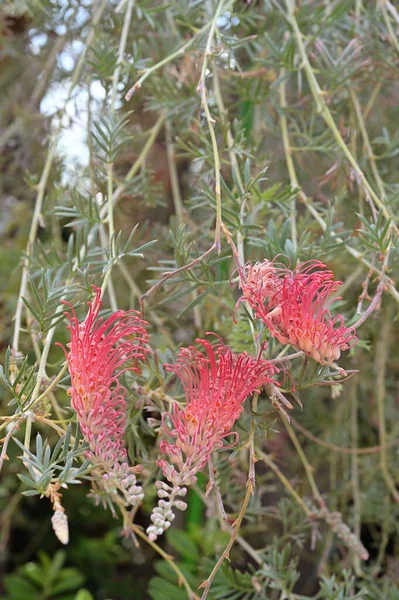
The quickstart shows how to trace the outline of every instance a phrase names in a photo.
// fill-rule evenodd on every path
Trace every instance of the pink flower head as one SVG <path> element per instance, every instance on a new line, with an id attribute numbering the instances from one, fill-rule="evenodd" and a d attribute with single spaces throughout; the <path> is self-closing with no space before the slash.
<path id="1" fill-rule="evenodd" d="M 126 462 L 126 450 L 124 444 L 124 436 L 126 420 L 125 388 L 121 386 L 118 379 L 122 372 L 128 369 L 138 371 L 137 362 L 144 359 L 148 350 L 146 346 L 148 338 L 146 330 L 147 323 L 141 319 L 136 311 L 118 311 L 104 320 L 98 317 L 102 304 L 101 299 L 101 290 L 93 286 L 95 297 L 89 304 L 88 313 L 84 321 L 80 324 L 72 306 L 65 302 L 72 311 L 65 313 L 69 320 L 69 329 L 71 333 L 71 342 L 67 345 L 70 352 L 65 351 L 71 378 L 71 388 L 67 391 L 72 398 L 71 403 L 76 412 L 82 433 L 90 448 L 90 459 L 101 463 L 106 470 L 117 463 Z M 134 364 L 124 367 L 130 360 Z"/>
<path id="2" fill-rule="evenodd" d="M 175 403 L 171 413 L 167 413 L 172 425 L 170 429 L 164 424 L 164 431 L 174 439 L 173 443 L 163 440 L 161 444 L 161 451 L 167 455 L 173 466 L 165 460 L 158 461 L 165 475 L 170 481 L 177 480 L 177 474 L 180 473 L 179 482 L 183 484 L 193 483 L 196 479 L 194 474 L 203 469 L 212 452 L 223 445 L 223 439 L 231 433 L 231 429 L 243 410 L 243 404 L 246 398 L 263 385 L 272 381 L 271 376 L 278 370 L 265 360 L 257 359 L 245 353 L 235 354 L 221 342 L 214 346 L 205 340 L 198 339 L 206 352 L 201 352 L 192 346 L 181 349 L 176 365 L 165 365 L 167 370 L 176 373 L 182 383 L 186 397 L 186 407 L 182 410 Z M 187 478 L 180 478 L 185 473 Z"/>
<path id="3" fill-rule="evenodd" d="M 353 346 L 357 341 L 354 329 L 345 327 L 342 314 L 332 318 L 329 307 L 334 300 L 329 299 L 343 283 L 334 280 L 333 273 L 320 261 L 309 261 L 298 266 L 294 271 L 276 267 L 267 259 L 263 263 L 246 267 L 241 283 L 243 297 L 240 301 L 247 300 L 258 317 L 262 319 L 269 329 L 272 336 L 276 337 L 282 344 L 291 344 L 321 364 L 330 365 L 340 357 L 341 352 Z"/>

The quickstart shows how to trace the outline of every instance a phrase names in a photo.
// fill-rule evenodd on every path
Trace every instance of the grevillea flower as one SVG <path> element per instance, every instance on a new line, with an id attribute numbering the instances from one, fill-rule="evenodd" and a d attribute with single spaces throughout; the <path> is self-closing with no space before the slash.
<path id="1" fill-rule="evenodd" d="M 266 260 L 253 266 L 247 266 L 241 278 L 242 300 L 249 303 L 258 317 L 264 321 L 272 336 L 276 337 L 282 344 L 291 344 L 321 364 L 331 366 L 340 356 L 342 351 L 349 350 L 357 341 L 354 329 L 345 327 L 343 315 L 332 317 L 329 308 L 332 302 L 331 296 L 343 283 L 334 280 L 333 273 L 320 261 L 309 261 L 300 265 L 293 271 L 275 266 L 272 262 Z"/>
<path id="2" fill-rule="evenodd" d="M 186 399 L 186 406 L 182 409 L 175 403 L 171 413 L 163 414 L 163 430 L 172 441 L 162 440 L 160 446 L 161 451 L 168 458 L 157 461 L 165 477 L 173 486 L 157 481 L 158 494 L 161 499 L 151 518 L 154 523 L 146 530 L 153 540 L 169 526 L 174 517 L 172 507 L 185 508 L 185 504 L 174 498 L 186 494 L 186 486 L 196 483 L 196 474 L 203 469 L 213 451 L 223 446 L 224 439 L 231 434 L 234 423 L 242 413 L 244 400 L 263 385 L 272 381 L 271 377 L 277 369 L 265 360 L 257 359 L 245 353 L 235 354 L 221 342 L 213 347 L 208 341 L 198 339 L 206 352 L 201 352 L 193 346 L 181 349 L 176 365 L 165 365 L 166 370 L 176 373 L 184 388 Z"/>
<path id="3" fill-rule="evenodd" d="M 71 333 L 71 340 L 68 345 L 69 351 L 65 351 L 71 378 L 71 388 L 67 391 L 71 397 L 71 403 L 76 412 L 80 428 L 85 440 L 89 446 L 88 458 L 105 472 L 104 478 L 109 488 L 110 482 L 122 482 L 122 488 L 126 491 L 135 486 L 135 478 L 129 470 L 124 442 L 126 415 L 125 389 L 119 382 L 119 376 L 127 369 L 138 371 L 137 363 L 146 357 L 148 335 L 145 328 L 147 324 L 136 311 L 117 311 L 105 320 L 98 317 L 102 305 L 100 289 L 94 286 L 95 298 L 89 305 L 88 314 L 83 322 L 79 323 L 73 307 L 68 303 L 72 313 L 65 313 L 69 320 L 68 328 Z"/>

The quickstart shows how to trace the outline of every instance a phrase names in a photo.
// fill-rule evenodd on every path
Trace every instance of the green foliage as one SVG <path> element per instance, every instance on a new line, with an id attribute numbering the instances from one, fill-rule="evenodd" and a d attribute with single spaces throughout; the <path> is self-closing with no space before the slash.
<path id="1" fill-rule="evenodd" d="M 25 297 L 21 298 L 29 311 L 36 321 L 38 329 L 43 336 L 50 328 L 53 328 L 64 319 L 61 302 L 66 301 L 74 296 L 77 290 L 77 286 L 72 284 L 66 288 L 61 279 L 59 271 L 53 279 L 50 270 L 42 270 L 37 285 L 33 278 L 29 281 L 32 303 Z"/>
<path id="2" fill-rule="evenodd" d="M 126 134 L 126 128 L 130 118 L 129 113 L 120 118 L 113 113 L 109 115 L 103 116 L 93 124 L 93 130 L 91 134 L 95 141 L 99 151 L 97 155 L 99 159 L 107 163 L 113 163 L 118 153 L 125 144 L 129 143 L 131 137 Z"/>
<path id="3" fill-rule="evenodd" d="M 0 364 L 0 378 L 2 384 L 12 397 L 8 405 L 13 406 L 23 407 L 26 401 L 30 396 L 35 385 L 34 374 L 34 368 L 29 363 L 29 357 L 27 356 L 23 357 L 23 359 L 19 361 L 17 374 L 15 374 L 16 367 L 14 358 L 11 358 L 11 349 L 7 348 L 5 355 L 4 367 Z"/>
<path id="4" fill-rule="evenodd" d="M 248 461 L 255 457 L 255 486 L 229 557 L 216 573 L 208 600 L 398 600 L 398 503 L 396 384 L 398 228 L 397 158 L 399 153 L 397 82 L 399 44 L 396 3 L 343 0 L 265 0 L 246 2 L 227 0 L 6 0 L 0 7 L 0 199 L 1 217 L 0 378 L 2 386 L 0 425 L 0 596 L 6 600 L 182 600 L 196 596 L 230 539 L 247 487 Z M 276 361 L 279 389 L 293 405 L 291 423 L 298 442 L 294 443 L 276 409 L 278 398 L 270 387 L 247 399 L 233 432 L 212 457 L 215 489 L 205 468 L 186 497 L 189 507 L 157 543 L 175 559 L 173 565 L 129 527 L 130 519 L 145 531 L 154 504 L 164 430 L 161 415 L 185 404 L 184 393 L 163 363 L 174 364 L 179 347 L 194 343 L 214 331 L 234 350 Z M 97 490 L 102 480 L 87 459 L 87 450 L 66 392 L 70 376 L 61 374 L 63 355 L 56 342 L 68 348 L 69 334 L 62 301 L 70 302 L 81 321 L 95 284 L 104 290 L 102 316 L 120 309 L 141 309 L 149 325 L 151 353 L 139 372 L 121 373 L 127 417 L 126 444 L 130 466 L 135 466 L 146 498 L 134 509 Z M 368 319 L 358 330 L 359 343 L 333 366 L 322 366 L 304 355 L 280 362 L 298 349 L 282 345 L 241 299 L 238 263 L 266 260 L 291 269 L 308 260 L 322 260 L 343 284 L 329 306 L 332 318 L 340 312 L 349 326 L 369 309 Z M 51 491 L 55 490 L 69 520 L 70 540 L 66 554 L 58 552 L 51 524 Z M 371 553 L 367 562 L 353 555 L 347 529 L 331 530 L 325 512 L 337 512 Z M 219 175 L 223 225 L 219 246 L 208 253 L 219 233 L 215 227 Z M 115 514 L 93 505 L 100 496 Z M 373 303 L 374 290 L 383 288 L 382 299 Z M 228 519 L 223 521 L 219 493 Z"/>
<path id="5" fill-rule="evenodd" d="M 85 579 L 81 572 L 77 568 L 64 567 L 65 559 L 65 553 L 59 550 L 52 558 L 43 552 L 39 552 L 39 563 L 30 562 L 24 566 L 19 568 L 16 573 L 6 576 L 4 582 L 5 588 L 7 595 L 3 600 L 89 600 L 93 598 L 90 593 L 83 589 L 79 590 Z"/>
<path id="6" fill-rule="evenodd" d="M 81 483 L 82 476 L 86 474 L 90 465 L 90 461 L 86 461 L 78 467 L 72 466 L 78 457 L 82 456 L 81 437 L 79 430 L 76 431 L 74 441 L 70 449 L 72 426 L 69 425 L 66 433 L 58 441 L 55 447 L 52 450 L 47 441 L 43 442 L 41 435 L 37 433 L 36 440 L 36 454 L 25 449 L 23 445 L 16 438 L 15 442 L 24 452 L 23 460 L 29 472 L 29 476 L 22 474 L 18 475 L 23 484 L 28 487 L 28 490 L 22 492 L 25 496 L 44 495 L 48 487 L 51 483 L 58 482 L 63 486 Z"/>
<path id="7" fill-rule="evenodd" d="M 339 600 L 343 599 L 348 600 L 362 600 L 370 597 L 365 586 L 363 586 L 359 591 L 355 592 L 355 579 L 347 570 L 343 570 L 343 581 L 338 581 L 335 575 L 329 578 L 323 577 L 321 582 L 320 591 L 317 597 L 326 600 Z"/>

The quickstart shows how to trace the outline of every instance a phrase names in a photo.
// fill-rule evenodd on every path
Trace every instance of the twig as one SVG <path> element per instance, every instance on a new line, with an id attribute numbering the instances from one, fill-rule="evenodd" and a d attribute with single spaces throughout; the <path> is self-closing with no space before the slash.
<path id="1" fill-rule="evenodd" d="M 387 486 L 396 502 L 399 503 L 399 494 L 394 481 L 389 471 L 386 450 L 385 402 L 386 394 L 386 368 L 388 356 L 390 331 L 392 326 L 391 321 L 391 310 L 385 313 L 380 333 L 376 346 L 375 363 L 376 389 L 376 396 L 378 415 L 378 423 L 380 446 L 380 462 L 381 470 Z"/>
<path id="2" fill-rule="evenodd" d="M 209 479 L 209 483 L 206 492 L 207 497 L 213 489 L 215 490 L 217 501 L 218 506 L 223 520 L 227 520 L 227 517 L 223 503 L 222 497 L 215 478 L 215 469 L 212 462 L 211 458 L 209 458 L 208 461 Z"/>
<path id="3" fill-rule="evenodd" d="M 130 271 L 122 261 L 118 261 L 117 265 L 122 275 L 125 280 L 131 291 L 131 295 L 135 298 L 139 299 L 142 295 L 142 291 L 136 282 L 133 278 Z M 172 337 L 169 331 L 165 326 L 162 320 L 154 308 L 147 309 L 151 314 L 151 322 L 158 327 L 162 334 L 166 337 L 171 348 L 175 347 L 175 342 Z"/>
<path id="4" fill-rule="evenodd" d="M 339 446 L 330 442 L 328 442 L 316 436 L 310 432 L 301 424 L 292 417 L 290 420 L 292 425 L 306 437 L 310 440 L 323 447 L 337 453 L 347 454 L 368 455 L 380 453 L 382 448 L 380 445 L 363 448 L 353 448 Z M 385 447 L 386 449 L 391 448 L 399 444 L 399 439 L 387 443 Z"/>
<path id="5" fill-rule="evenodd" d="M 50 419 L 47 418 L 40 415 L 35 415 L 35 420 L 36 420 L 45 424 L 49 426 L 55 430 L 62 437 L 65 433 L 65 428 L 61 427 L 56 424 L 54 420 Z M 71 441 L 73 442 L 73 440 L 71 437 Z"/>
<path id="6" fill-rule="evenodd" d="M 319 224 L 324 233 L 327 229 L 327 224 L 313 205 L 311 200 L 304 193 L 299 183 L 294 163 L 292 157 L 292 147 L 290 143 L 288 128 L 282 125 L 282 133 L 285 156 L 290 179 L 291 186 L 298 188 L 298 198 L 306 207 L 310 213 Z M 369 270 L 377 274 L 382 278 L 383 272 L 377 268 L 365 258 L 361 252 L 351 247 L 348 243 L 344 241 L 331 230 L 330 234 L 337 242 L 343 244 L 348 252 L 357 260 L 369 268 Z M 391 279 L 386 278 L 386 286 L 395 301 L 399 303 L 399 293 Z M 376 90 L 378 87 L 377 85 L 364 112 L 364 120 L 371 109 L 376 97 Z M 282 123 L 284 123 L 284 114 L 282 116 Z"/>
<path id="7" fill-rule="evenodd" d="M 297 503 L 302 509 L 308 518 L 314 518 L 314 514 L 305 503 L 293 487 L 285 476 L 274 462 L 271 457 L 263 452 L 259 452 L 259 454 L 267 466 L 272 469 L 275 474 L 280 480 L 289 493 L 291 494 Z"/>
<path id="8" fill-rule="evenodd" d="M 385 285 L 384 279 L 382 278 L 376 290 L 374 297 L 367 308 L 363 314 L 352 326 L 355 329 L 359 328 L 375 310 L 379 307 L 383 293 Z"/>
<path id="9" fill-rule="evenodd" d="M 40 403 L 46 396 L 52 392 L 54 388 L 58 385 L 59 382 L 63 377 L 68 367 L 67 363 L 65 362 L 60 371 L 57 375 L 51 382 L 44 392 L 40 395 L 36 397 L 34 400 L 25 407 L 24 405 L 24 410 L 29 410 L 36 404 Z"/>
<path id="10" fill-rule="evenodd" d="M 303 357 L 305 352 L 299 351 L 292 354 L 280 357 L 276 357 L 275 359 L 268 359 L 268 362 L 272 364 L 288 362 L 297 358 Z"/>
<path id="11" fill-rule="evenodd" d="M 136 91 L 141 89 L 142 85 L 147 78 L 153 73 L 173 60 L 184 53 L 194 42 L 197 39 L 210 27 L 212 23 L 208 22 L 204 27 L 197 31 L 193 37 L 192 37 L 174 52 L 163 59 L 151 67 L 147 68 L 141 76 L 129 90 L 125 96 L 126 101 L 130 101 L 133 95 Z"/>
<path id="12" fill-rule="evenodd" d="M 134 0 L 128 0 L 118 51 L 118 62 L 112 77 L 112 88 L 110 106 L 111 113 L 114 114 L 115 110 L 115 104 L 122 63 L 124 57 L 131 19 L 133 10 Z M 110 256 L 114 257 L 115 241 L 114 210 L 113 191 L 113 162 L 110 160 L 107 164 L 107 199 L 108 235 L 110 247 Z M 117 311 L 117 302 L 111 277 L 113 264 L 110 264 L 105 274 L 101 288 L 101 297 L 109 286 L 109 290 L 108 294 L 113 312 Z M 100 228 L 100 235 L 103 242 L 106 240 L 104 229 Z"/>
<path id="13" fill-rule="evenodd" d="M 179 225 L 184 223 L 184 210 L 183 201 L 181 193 L 177 168 L 175 151 L 172 139 L 171 127 L 168 119 L 165 123 L 166 143 L 168 168 L 171 185 L 173 202 L 177 221 Z M 193 316 L 194 324 L 197 330 L 201 332 L 202 326 L 202 320 L 200 308 L 197 303 L 193 308 Z M 195 301 L 198 296 L 197 289 L 194 289 L 190 294 L 191 300 Z"/>
<path id="14" fill-rule="evenodd" d="M 386 219 L 393 222 L 393 216 L 387 208 L 383 201 L 375 192 L 348 147 L 345 143 L 328 107 L 324 97 L 325 94 L 320 87 L 309 60 L 303 40 L 303 36 L 298 24 L 295 14 L 296 12 L 296 4 L 295 0 L 286 0 L 287 12 L 287 18 L 293 30 L 303 67 L 313 96 L 316 103 L 317 110 L 321 115 L 332 133 L 338 146 L 350 164 L 356 176 L 359 185 L 376 205 L 380 208 L 383 214 Z M 393 225 L 397 234 L 399 232 L 398 227 Z"/>
<path id="15" fill-rule="evenodd" d="M 380 270 L 367 260 L 362 253 L 351 247 L 348 243 L 343 241 L 340 237 L 333 232 L 331 232 L 331 236 L 339 243 L 343 244 L 348 252 L 350 254 L 357 260 L 364 264 L 369 269 L 381 277 L 384 273 Z M 314 206 L 309 198 L 308 199 L 301 189 L 298 194 L 299 199 L 303 202 L 309 211 L 318 223 L 323 231 L 327 231 L 327 225 Z M 399 303 L 399 293 L 392 280 L 387 278 L 386 285 L 388 290 L 397 303 Z"/>
<path id="16" fill-rule="evenodd" d="M 233 525 L 233 531 L 229 541 L 225 549 L 219 558 L 207 580 L 206 580 L 198 587 L 205 588 L 200 600 L 206 600 L 214 578 L 225 559 L 229 559 L 229 554 L 231 549 L 235 542 L 250 499 L 253 492 L 253 483 L 249 478 L 246 486 L 246 493 L 238 516 Z"/>
<path id="17" fill-rule="evenodd" d="M 173 271 L 165 272 L 159 281 L 155 284 L 141 296 L 139 303 L 143 305 L 144 301 L 168 280 L 168 279 L 177 274 L 193 268 L 214 252 L 216 248 L 216 242 L 206 252 L 189 263 Z"/>
<path id="18" fill-rule="evenodd" d="M 388 266 L 391 244 L 391 240 L 389 240 L 387 248 L 385 252 L 384 261 L 382 267 L 382 274 L 374 296 L 372 300 L 364 313 L 356 322 L 352 327 L 356 329 L 361 326 L 374 311 L 379 308 L 384 290 L 386 286 L 386 273 Z M 390 237 L 390 232 L 388 228 L 388 234 Z"/>
<path id="19" fill-rule="evenodd" d="M 313 475 L 313 468 L 310 464 L 295 433 L 287 419 L 283 418 L 283 422 L 292 441 L 295 447 L 297 453 L 301 461 L 306 473 L 306 475 L 314 497 L 317 501 L 321 509 L 326 509 L 326 505 L 324 500 L 319 490 Z"/>
<path id="20" fill-rule="evenodd" d="M 4 461 L 4 460 L 8 460 L 7 451 L 8 445 L 11 438 L 15 430 L 19 425 L 22 420 L 22 418 L 20 418 L 11 424 L 10 428 L 5 437 L 2 441 L 3 443 L 2 450 L 0 456 L 0 472 L 1 472 Z"/>
<path id="21" fill-rule="evenodd" d="M 205 81 L 208 64 L 208 59 L 212 52 L 213 39 L 215 34 L 218 19 L 222 12 L 223 8 L 227 8 L 231 3 L 230 1 L 225 7 L 225 0 L 219 0 L 214 14 L 210 22 L 210 30 L 208 36 L 204 54 L 204 58 L 197 90 L 200 94 L 201 98 L 201 105 L 205 113 L 207 123 L 211 139 L 214 160 L 215 182 L 216 213 L 215 236 L 215 244 L 218 254 L 221 248 L 220 240 L 222 223 L 221 183 L 221 178 L 220 174 L 221 166 L 216 136 L 214 128 L 214 120 L 211 115 L 207 97 L 207 90 Z"/>
<path id="22" fill-rule="evenodd" d="M 243 267 L 245 263 L 244 248 L 244 236 L 242 232 L 242 228 L 244 224 L 246 205 L 246 198 L 244 192 L 245 186 L 241 174 L 236 153 L 234 149 L 235 141 L 231 130 L 231 126 L 228 117 L 228 111 L 226 110 L 220 85 L 218 71 L 215 65 L 213 69 L 214 94 L 221 118 L 223 126 L 226 132 L 226 138 L 232 173 L 236 182 L 241 199 L 240 204 L 239 217 L 240 227 L 237 232 L 237 247 L 240 265 Z M 251 315 L 252 308 L 247 305 Z"/>
<path id="23" fill-rule="evenodd" d="M 286 76 L 285 69 L 282 69 L 280 73 L 280 109 L 280 124 L 285 158 L 290 180 L 291 187 L 295 189 L 299 188 L 299 186 L 292 157 L 292 152 L 289 141 L 287 120 L 285 112 L 287 108 L 286 87 Z M 292 243 L 296 252 L 297 246 L 296 212 L 296 200 L 295 196 L 291 202 L 290 211 L 290 222 Z"/>
<path id="24" fill-rule="evenodd" d="M 356 453 L 352 453 L 351 458 L 351 479 L 353 491 L 354 513 L 354 533 L 360 540 L 361 528 L 361 505 L 359 479 L 359 471 L 358 456 Z M 359 433 L 358 430 L 358 387 L 356 379 L 352 382 L 350 390 L 351 410 L 351 434 L 352 448 L 357 450 L 358 444 Z M 362 573 L 359 556 L 354 555 L 354 570 L 359 577 Z"/>
<path id="25" fill-rule="evenodd" d="M 309 520 L 312 522 L 316 519 L 323 518 L 332 530 L 344 543 L 348 548 L 363 560 L 367 560 L 369 555 L 367 551 L 357 536 L 352 533 L 347 525 L 343 523 L 341 514 L 337 512 L 330 512 L 322 500 L 321 510 L 317 512 L 311 511 L 289 482 L 288 480 L 269 456 L 262 452 L 260 455 L 265 463 L 270 467 L 277 476 L 305 513 Z"/>
<path id="26" fill-rule="evenodd" d="M 391 14 L 392 16 L 395 20 L 398 25 L 399 25 L 399 14 L 395 7 L 390 1 L 391 0 L 382 0 L 382 4 L 386 6 L 388 10 Z"/>
<path id="27" fill-rule="evenodd" d="M 135 534 L 142 539 L 158 553 L 170 566 L 174 570 L 178 577 L 179 585 L 183 585 L 187 593 L 187 597 L 191 600 L 198 600 L 198 596 L 191 588 L 186 578 L 182 572 L 176 564 L 173 557 L 165 552 L 159 545 L 154 542 L 150 541 L 146 534 L 142 530 L 141 528 L 133 523 L 129 523 L 130 527 Z"/>
<path id="28" fill-rule="evenodd" d="M 21 281 L 16 310 L 14 332 L 12 344 L 13 351 L 17 354 L 19 346 L 19 338 L 21 326 L 21 320 L 24 303 L 22 298 L 26 295 L 30 260 L 32 255 L 33 247 L 37 234 L 39 224 L 41 219 L 43 203 L 48 181 L 56 151 L 59 134 L 61 130 L 61 118 L 59 125 L 53 136 L 42 173 L 40 178 L 30 230 L 23 263 Z M 64 107 L 66 106 L 70 99 L 83 67 L 87 51 L 93 40 L 95 30 L 99 22 L 107 4 L 106 0 L 102 0 L 95 6 L 91 27 L 86 39 L 86 44 L 77 64 L 73 75 Z"/>
<path id="29" fill-rule="evenodd" d="M 112 81 L 111 109 L 114 108 L 119 80 L 120 76 L 121 68 L 124 57 L 127 40 L 134 6 L 135 0 L 127 0 L 127 6 L 124 19 L 118 51 L 118 63 L 116 68 L 113 74 Z M 116 10 L 120 10 L 119 5 Z"/>
<path id="30" fill-rule="evenodd" d="M 387 199 L 383 182 L 377 167 L 374 154 L 363 116 L 357 96 L 353 88 L 349 86 L 349 90 L 351 98 L 363 140 L 364 146 L 366 150 L 371 169 L 382 201 L 386 202 Z"/>
<path id="31" fill-rule="evenodd" d="M 161 129 L 166 118 L 166 112 L 162 112 L 158 119 L 151 128 L 147 139 L 142 148 L 141 152 L 124 178 L 124 181 L 117 186 L 112 195 L 113 206 L 115 207 L 126 187 L 126 183 L 132 179 L 138 172 L 144 163 Z M 107 215 L 107 206 L 104 206 L 100 212 L 100 216 L 103 220 Z"/>
<path id="32" fill-rule="evenodd" d="M 362 306 L 363 303 L 365 299 L 368 295 L 368 288 L 371 278 L 373 272 L 372 269 L 369 269 L 366 278 L 362 284 L 362 288 L 363 288 L 361 295 L 359 296 L 356 313 L 359 315 L 361 314 Z M 372 264 L 374 268 L 374 265 L 375 257 L 373 257 L 372 260 Z M 341 293 L 343 294 L 342 287 L 341 289 Z"/>
<path id="33" fill-rule="evenodd" d="M 108 295 L 111 309 L 114 313 L 118 310 L 118 306 L 115 292 L 112 279 L 111 277 L 112 265 L 109 265 L 104 277 L 103 282 L 101 288 L 101 296 L 102 298 L 106 290 L 108 291 Z M 99 227 L 99 233 L 101 245 L 104 251 L 103 256 L 105 261 L 107 259 L 106 250 L 110 244 L 110 239 L 106 232 L 105 228 L 102 222 Z M 111 257 L 113 252 L 112 247 L 111 248 Z M 110 212 L 114 209 L 110 208 Z M 109 226 L 111 230 L 111 225 L 109 225 Z M 111 243 L 113 247 L 113 242 L 111 242 Z M 112 221 L 110 219 L 109 223 Z M 108 204 L 112 204 L 112 202 Z"/>
<path id="34" fill-rule="evenodd" d="M 386 0 L 380 0 L 380 4 L 383 17 L 388 33 L 388 37 L 391 43 L 395 48 L 399 54 L 399 42 L 396 36 L 389 17 L 386 7 Z M 397 14 L 396 9 L 392 6 L 393 7 L 389 10 L 396 20 Z"/>

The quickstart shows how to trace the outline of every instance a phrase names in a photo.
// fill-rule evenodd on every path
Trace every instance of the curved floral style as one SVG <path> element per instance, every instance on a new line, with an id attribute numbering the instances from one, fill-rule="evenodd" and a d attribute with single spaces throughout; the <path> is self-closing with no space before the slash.
<path id="1" fill-rule="evenodd" d="M 165 477 L 173 487 L 158 481 L 158 494 L 161 499 L 151 518 L 154 523 L 146 530 L 153 540 L 167 528 L 174 517 L 171 507 L 184 508 L 184 503 L 174 497 L 186 494 L 186 486 L 196 483 L 196 474 L 204 468 L 213 451 L 223 446 L 224 439 L 232 433 L 232 427 L 243 411 L 243 403 L 247 397 L 263 385 L 272 381 L 272 375 L 278 370 L 267 361 L 255 358 L 245 353 L 235 354 L 221 342 L 213 346 L 206 340 L 195 340 L 203 346 L 204 353 L 192 346 L 180 350 L 176 365 L 165 365 L 166 370 L 176 373 L 184 388 L 186 399 L 186 406 L 182 409 L 175 403 L 171 413 L 163 414 L 163 430 L 173 441 L 161 440 L 160 451 L 168 457 L 157 461 Z"/>
<path id="2" fill-rule="evenodd" d="M 320 261 L 308 261 L 299 266 L 293 271 L 275 266 L 271 261 L 266 260 L 253 266 L 248 265 L 241 278 L 242 300 L 249 303 L 258 317 L 264 321 L 272 336 L 276 337 L 282 344 L 291 344 L 322 365 L 331 365 L 340 358 L 341 352 L 347 350 L 358 341 L 354 329 L 345 327 L 343 315 L 339 315 L 333 318 L 329 310 L 330 305 L 338 298 L 331 300 L 331 296 L 343 283 L 334 280 L 333 273 Z"/>
<path id="3" fill-rule="evenodd" d="M 69 321 L 71 340 L 68 346 L 70 352 L 65 351 L 71 378 L 71 388 L 67 391 L 71 397 L 71 403 L 76 412 L 80 428 L 85 439 L 89 446 L 88 458 L 103 469 L 107 474 L 104 481 L 119 481 L 119 487 L 130 496 L 134 496 L 135 478 L 130 472 L 126 459 L 127 455 L 124 442 L 126 418 L 125 388 L 120 384 L 118 379 L 122 372 L 128 369 L 138 371 L 138 361 L 144 360 L 148 350 L 147 346 L 148 336 L 146 329 L 147 324 L 136 311 L 117 311 L 105 320 L 98 316 L 102 305 L 100 288 L 94 287 L 95 297 L 89 304 L 88 313 L 84 321 L 80 324 L 72 306 L 66 302 L 72 312 L 65 313 Z"/>

